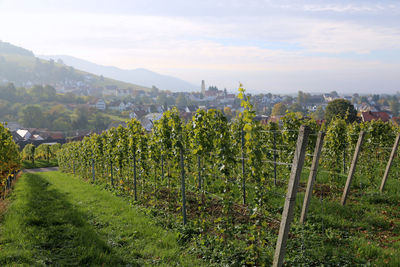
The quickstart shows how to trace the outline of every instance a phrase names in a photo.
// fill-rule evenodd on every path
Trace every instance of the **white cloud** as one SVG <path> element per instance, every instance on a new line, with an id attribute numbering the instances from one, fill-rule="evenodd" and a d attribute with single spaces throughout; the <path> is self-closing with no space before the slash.
<path id="1" fill-rule="evenodd" d="M 37 54 L 67 54 L 86 59 L 101 64 L 113 65 L 125 68 L 143 67 L 180 77 L 195 82 L 207 77 L 216 84 L 237 82 L 233 77 L 245 76 L 258 83 L 250 85 L 254 88 L 263 88 L 263 84 L 274 80 L 275 84 L 286 86 L 293 85 L 296 81 L 303 82 L 299 73 L 317 71 L 336 73 L 356 70 L 365 71 L 376 70 L 399 73 L 399 65 L 390 64 L 382 60 L 356 60 L 351 58 L 335 57 L 339 53 L 367 54 L 376 50 L 400 49 L 400 31 L 398 27 L 380 26 L 328 19 L 307 18 L 279 15 L 260 17 L 213 17 L 201 16 L 196 18 L 151 16 L 113 15 L 78 13 L 13 13 L 0 10 L 0 38 L 32 50 Z M 263 72 L 295 74 L 296 79 L 289 84 L 273 78 L 263 79 Z M 319 9 L 309 5 L 306 9 Z M 328 6 L 327 9 L 337 9 L 333 6 Z M 352 10 L 350 6 L 341 9 Z"/>

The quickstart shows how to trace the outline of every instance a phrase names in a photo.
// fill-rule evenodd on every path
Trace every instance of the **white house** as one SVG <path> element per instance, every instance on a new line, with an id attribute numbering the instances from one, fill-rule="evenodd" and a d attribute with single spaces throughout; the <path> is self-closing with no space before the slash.
<path id="1" fill-rule="evenodd" d="M 101 110 L 105 110 L 106 108 L 106 104 L 104 100 L 102 99 L 98 99 L 95 104 L 96 109 Z"/>
<path id="2" fill-rule="evenodd" d="M 25 140 L 29 140 L 30 136 L 31 138 L 31 133 L 27 130 L 20 129 L 16 131 L 19 136 Z"/>
<path id="3" fill-rule="evenodd" d="M 147 131 L 151 131 L 151 130 L 153 127 L 153 122 L 157 121 L 157 120 L 161 119 L 162 115 L 162 113 L 152 113 L 148 114 L 142 118 L 141 117 L 140 121 L 142 125 Z"/>

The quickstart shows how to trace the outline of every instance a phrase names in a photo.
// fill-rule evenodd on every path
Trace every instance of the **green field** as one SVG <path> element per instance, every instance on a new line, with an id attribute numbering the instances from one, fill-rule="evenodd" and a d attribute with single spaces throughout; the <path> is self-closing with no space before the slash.
<path id="1" fill-rule="evenodd" d="M 0 239 L 0 266 L 43 266 L 47 265 L 58 266 L 192 266 L 203 265 L 198 259 L 188 253 L 188 248 L 178 245 L 178 234 L 173 231 L 167 231 L 158 226 L 148 217 L 136 208 L 131 206 L 128 201 L 96 186 L 91 185 L 69 175 L 55 172 L 24 174 L 17 183 L 10 199 L 8 210 L 1 218 Z"/>

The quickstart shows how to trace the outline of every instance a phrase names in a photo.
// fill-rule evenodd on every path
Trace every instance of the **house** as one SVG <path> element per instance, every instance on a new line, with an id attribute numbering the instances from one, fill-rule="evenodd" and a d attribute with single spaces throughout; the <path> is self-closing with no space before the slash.
<path id="1" fill-rule="evenodd" d="M 11 132 L 14 143 L 15 142 L 23 141 L 24 140 L 16 131 L 12 131 L 14 132 Z"/>
<path id="2" fill-rule="evenodd" d="M 120 97 L 128 96 L 130 95 L 130 91 L 127 89 L 117 89 L 119 88 L 115 89 L 115 96 Z"/>
<path id="3" fill-rule="evenodd" d="M 105 101 L 101 98 L 97 98 L 99 99 L 94 99 L 94 100 L 88 103 L 90 107 L 93 107 L 97 109 L 98 110 L 104 110 L 106 109 L 106 105 Z M 68 104 L 71 105 L 73 109 L 74 108 L 77 106 L 73 104 Z"/>
<path id="4" fill-rule="evenodd" d="M 262 124 L 266 125 L 268 122 L 268 118 L 270 118 L 266 115 L 257 115 L 254 117 L 254 121 L 258 121 Z"/>
<path id="5" fill-rule="evenodd" d="M 129 114 L 130 119 L 139 119 L 146 115 L 147 113 L 143 110 L 134 110 L 136 111 L 131 111 Z"/>
<path id="6" fill-rule="evenodd" d="M 104 110 L 106 109 L 106 105 L 105 101 L 101 98 L 100 100 L 99 98 L 95 105 L 96 109 L 100 110 Z"/>
<path id="7" fill-rule="evenodd" d="M 360 112 L 366 112 L 373 111 L 373 108 L 367 103 L 364 102 L 362 103 L 361 104 L 356 106 L 357 110 Z"/>
<path id="8" fill-rule="evenodd" d="M 363 122 L 369 122 L 373 120 L 380 120 L 384 122 L 388 122 L 390 120 L 390 116 L 388 113 L 384 112 L 377 112 L 369 111 L 367 112 L 363 112 L 361 113 L 361 117 Z"/>
<path id="9" fill-rule="evenodd" d="M 140 121 L 142 125 L 147 131 L 151 131 L 151 130 L 153 127 L 153 123 L 158 120 L 161 119 L 162 115 L 161 113 L 151 113 L 144 116 L 144 117 L 140 119 Z"/>
<path id="10" fill-rule="evenodd" d="M 275 115 L 277 116 L 273 116 L 269 117 L 268 122 L 272 122 L 277 123 L 280 125 L 282 125 L 282 121 L 280 120 L 285 116 L 283 115 Z"/>
<path id="11" fill-rule="evenodd" d="M 46 140 L 38 134 L 33 134 L 30 139 L 36 141 L 41 141 Z"/>
<path id="12" fill-rule="evenodd" d="M 112 110 L 117 110 L 121 112 L 126 110 L 127 108 L 124 102 L 122 101 L 114 101 L 109 104 L 109 109 Z"/>
<path id="13" fill-rule="evenodd" d="M 197 111 L 198 107 L 195 105 L 190 105 L 185 107 L 185 112 L 188 113 L 192 113 Z"/>
<path id="14" fill-rule="evenodd" d="M 24 140 L 29 140 L 31 136 L 31 134 L 28 130 L 20 129 L 15 132 Z"/>

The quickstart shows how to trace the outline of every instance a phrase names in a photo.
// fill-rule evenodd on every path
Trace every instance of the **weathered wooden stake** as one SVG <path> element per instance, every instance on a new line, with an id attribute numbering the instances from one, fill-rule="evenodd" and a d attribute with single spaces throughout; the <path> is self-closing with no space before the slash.
<path id="1" fill-rule="evenodd" d="M 304 224 L 307 215 L 308 209 L 312 194 L 313 186 L 316 178 L 319 161 L 323 144 L 323 142 L 325 134 L 324 132 L 319 132 L 316 143 L 314 151 L 313 159 L 309 175 L 307 187 L 304 199 L 301 215 L 300 219 L 300 223 Z"/>
<path id="2" fill-rule="evenodd" d="M 400 133 L 399 133 L 396 138 L 394 143 L 390 157 L 385 170 L 384 176 L 383 176 L 380 188 L 380 192 L 383 192 L 388 176 L 393 160 L 396 154 L 400 138 Z"/>
<path id="3" fill-rule="evenodd" d="M 350 189 L 352 179 L 355 171 L 358 158 L 361 148 L 365 134 L 364 130 L 363 132 L 362 130 L 359 135 L 353 158 L 348 175 L 345 187 L 341 200 L 341 205 L 345 205 Z"/>
<path id="4" fill-rule="evenodd" d="M 242 127 L 241 134 L 241 152 L 242 174 L 242 188 L 243 200 L 243 204 L 246 204 L 246 185 L 245 172 L 245 168 L 244 151 L 244 146 L 245 142 L 244 137 L 244 132 Z"/>
<path id="5" fill-rule="evenodd" d="M 162 183 L 164 180 L 164 159 L 162 154 L 161 156 L 161 173 Z"/>
<path id="6" fill-rule="evenodd" d="M 198 159 L 198 189 L 201 190 L 201 183 L 202 185 L 201 176 L 201 158 L 199 154 Z"/>
<path id="7" fill-rule="evenodd" d="M 343 151 L 343 173 L 346 173 L 346 143 L 345 143 Z"/>
<path id="8" fill-rule="evenodd" d="M 110 164 L 110 168 L 111 180 L 111 185 L 113 186 L 114 185 L 113 176 L 113 164 L 111 160 Z"/>
<path id="9" fill-rule="evenodd" d="M 185 185 L 185 176 L 184 165 L 183 148 L 181 148 L 180 151 L 180 156 L 181 174 L 181 184 L 182 202 L 182 206 L 183 222 L 185 226 L 187 222 L 186 213 L 186 204 Z"/>
<path id="10" fill-rule="evenodd" d="M 92 159 L 92 174 L 93 182 L 95 182 L 95 161 L 96 160 Z"/>
<path id="11" fill-rule="evenodd" d="M 274 169 L 274 186 L 278 185 L 277 184 L 277 166 L 276 161 L 277 157 L 276 150 L 276 132 L 273 132 L 273 153 Z"/>
<path id="12" fill-rule="evenodd" d="M 288 189 L 285 202 L 280 226 L 279 235 L 277 241 L 273 263 L 273 267 L 278 267 L 282 266 L 286 249 L 286 245 L 291 223 L 292 222 L 295 205 L 296 196 L 299 182 L 304 162 L 309 133 L 310 131 L 309 127 L 302 125 L 300 128 L 297 143 L 296 149 L 294 157 L 290 176 L 288 185 Z"/>
<path id="13" fill-rule="evenodd" d="M 136 169 L 136 152 L 134 152 L 133 155 L 133 160 L 134 182 L 134 200 L 137 201 L 137 184 Z"/>

